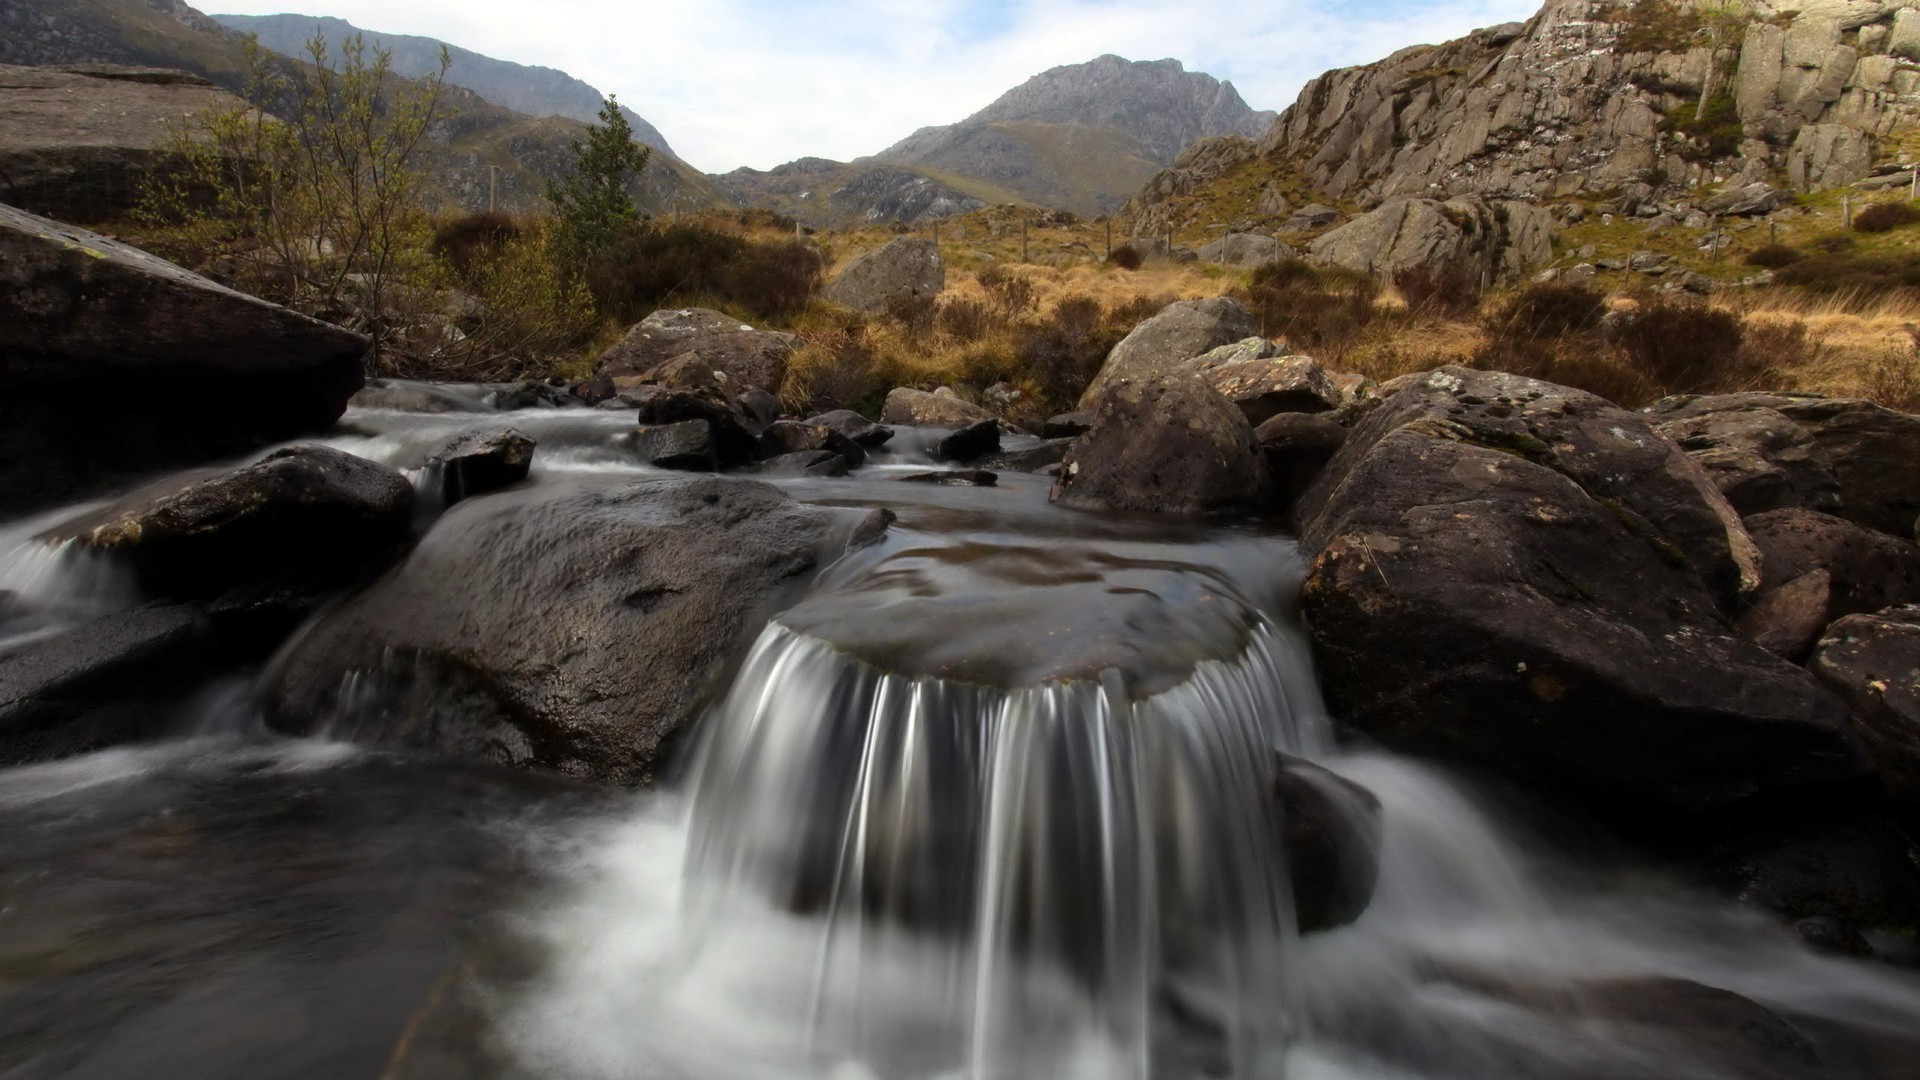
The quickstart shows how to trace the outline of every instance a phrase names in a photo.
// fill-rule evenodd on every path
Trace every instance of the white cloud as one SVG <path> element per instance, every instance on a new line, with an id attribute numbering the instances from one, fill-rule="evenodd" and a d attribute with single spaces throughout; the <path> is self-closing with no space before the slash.
<path id="1" fill-rule="evenodd" d="M 1328 0 L 846 0 L 840 2 L 552 0 L 303 0 L 304 14 L 338 16 L 369 30 L 427 35 L 498 58 L 559 68 L 612 94 L 656 125 L 681 154 L 698 167 L 720 172 L 745 163 L 762 169 L 805 154 L 848 159 L 876 152 L 921 126 L 956 122 L 1040 70 L 1112 52 L 1133 59 L 1179 58 L 1190 68 L 1232 80 L 1253 107 L 1283 109 L 1307 79 L 1330 67 L 1369 62 L 1407 45 L 1445 40 L 1482 25 L 1528 17 L 1538 0 L 1442 0 L 1427 4 L 1366 4 Z M 208 9 L 256 15 L 281 11 L 302 0 L 213 0 Z"/>

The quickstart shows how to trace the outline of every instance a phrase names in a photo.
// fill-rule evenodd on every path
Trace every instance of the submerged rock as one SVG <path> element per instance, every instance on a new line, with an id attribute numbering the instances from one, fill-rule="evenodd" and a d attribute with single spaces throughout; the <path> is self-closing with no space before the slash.
<path id="1" fill-rule="evenodd" d="M 289 652 L 269 693 L 274 724 L 283 730 L 446 750 L 615 783 L 655 781 L 666 749 L 686 732 L 767 613 L 805 582 L 835 536 L 835 512 L 801 505 L 767 484 L 730 478 L 672 478 L 607 489 L 553 483 L 509 491 L 453 507 L 393 572 L 322 618 Z"/>
<path id="2" fill-rule="evenodd" d="M 231 290 L 126 244 L 0 205 L 0 448 L 0 513 L 70 501 L 130 474 L 236 454 L 329 428 L 363 382 L 360 361 L 368 346 L 367 338 Z M 114 406 L 103 407 L 101 394 L 110 386 Z"/>
<path id="3" fill-rule="evenodd" d="M 1092 428 L 1070 448 L 1050 495 L 1053 502 L 1078 508 L 1141 511 L 1188 515 L 1258 505 L 1267 495 L 1268 475 L 1245 415 L 1194 374 L 1177 372 L 1137 380 L 1122 379 L 1112 383 L 1101 397 Z"/>
<path id="4" fill-rule="evenodd" d="M 1858 782 L 1866 764 L 1841 704 L 1804 671 L 1735 636 L 1728 616 L 1759 581 L 1756 553 L 1738 519 L 1696 464 L 1637 416 L 1583 392 L 1510 375 L 1451 367 L 1405 380 L 1359 425 L 1297 509 L 1305 548 L 1316 557 L 1303 597 L 1325 686 L 1336 715 L 1392 745 L 1467 758 L 1558 796 L 1574 797 L 1615 820 L 1644 824 L 1664 808 L 1706 812 L 1750 799 Z"/>
<path id="5" fill-rule="evenodd" d="M 1167 373 L 1214 349 L 1255 337 L 1260 333 L 1257 320 L 1239 302 L 1225 296 L 1207 299 L 1177 302 L 1136 326 L 1120 343 L 1116 344 L 1079 401 L 1081 409 L 1094 409 L 1107 388 L 1124 378 L 1139 382 L 1151 376 Z"/>

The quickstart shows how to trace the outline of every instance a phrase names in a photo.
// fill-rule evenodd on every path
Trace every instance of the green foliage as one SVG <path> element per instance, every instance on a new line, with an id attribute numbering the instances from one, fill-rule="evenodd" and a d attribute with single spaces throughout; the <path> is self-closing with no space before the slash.
<path id="1" fill-rule="evenodd" d="M 1865 233 L 1882 233 L 1920 221 L 1920 209 L 1905 201 L 1888 201 L 1873 204 L 1855 215 L 1852 226 L 1854 230 Z"/>
<path id="2" fill-rule="evenodd" d="M 247 99 L 271 104 L 278 118 L 250 107 L 216 108 L 172 129 L 163 141 L 163 153 L 180 164 L 148 183 L 139 212 L 145 223 L 163 229 L 170 255 L 219 274 L 242 288 L 372 335 L 376 364 L 388 345 L 390 295 L 398 283 L 431 271 L 427 219 L 421 205 L 425 179 L 413 160 L 440 111 L 444 72 L 451 63 L 443 49 L 440 73 L 412 83 L 390 76 L 391 54 L 354 37 L 334 57 L 320 34 L 307 44 L 307 63 L 287 65 L 273 59 L 254 42 L 247 47 Z"/>
<path id="3" fill-rule="evenodd" d="M 1723 90 L 1707 98 L 1704 108 L 1694 102 L 1676 106 L 1667 112 L 1662 123 L 1663 130 L 1680 137 L 1674 151 L 1685 160 L 1697 162 L 1715 160 L 1737 155 L 1744 136 L 1744 129 L 1738 115 L 1736 103 L 1730 90 Z"/>
<path id="4" fill-rule="evenodd" d="M 572 257 L 585 260 L 609 249 L 641 218 L 627 187 L 647 164 L 652 149 L 634 142 L 631 127 L 613 97 L 608 97 L 599 112 L 601 123 L 588 125 L 586 142 L 572 142 L 573 166 L 564 178 L 549 185 L 548 196 L 560 223 L 556 239 L 561 249 Z"/>
<path id="5" fill-rule="evenodd" d="M 1609 4 L 1595 11 L 1595 20 L 1618 24 L 1622 28 L 1615 44 L 1616 51 L 1623 53 L 1680 51 L 1690 47 L 1703 29 L 1703 20 L 1697 8 L 1666 0 L 1631 0 L 1624 4 Z"/>

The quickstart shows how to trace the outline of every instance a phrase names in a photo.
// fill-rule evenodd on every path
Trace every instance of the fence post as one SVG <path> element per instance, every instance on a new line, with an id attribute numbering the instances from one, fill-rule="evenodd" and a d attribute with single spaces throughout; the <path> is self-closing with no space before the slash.
<path id="1" fill-rule="evenodd" d="M 1110 218 L 1105 223 L 1105 257 L 1110 261 L 1113 249 L 1112 236 L 1112 222 Z"/>
<path id="2" fill-rule="evenodd" d="M 940 224 L 937 218 L 932 223 L 932 241 L 936 248 L 939 246 L 939 236 Z"/>
<path id="3" fill-rule="evenodd" d="M 1028 260 L 1028 222 L 1023 213 L 1020 219 L 1020 261 L 1025 264 Z"/>
<path id="4" fill-rule="evenodd" d="M 1843 194 L 1843 227 L 1851 229 L 1852 224 L 1851 200 L 1850 194 Z"/>

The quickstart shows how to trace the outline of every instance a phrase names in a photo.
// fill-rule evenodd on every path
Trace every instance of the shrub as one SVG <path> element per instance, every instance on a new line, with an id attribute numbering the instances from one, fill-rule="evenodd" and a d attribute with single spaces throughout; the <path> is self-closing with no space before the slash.
<path id="1" fill-rule="evenodd" d="M 1910 413 L 1920 413 L 1920 349 L 1889 350 L 1873 358 L 1868 364 L 1865 393 L 1868 398 L 1888 408 Z"/>
<path id="2" fill-rule="evenodd" d="M 1876 203 L 1862 210 L 1853 217 L 1852 229 L 1865 233 L 1882 233 L 1920 221 L 1920 209 L 1905 201 L 1890 201 Z"/>
<path id="3" fill-rule="evenodd" d="M 1145 261 L 1141 253 L 1135 248 L 1129 244 L 1123 244 L 1114 248 L 1107 257 L 1107 262 L 1111 265 L 1126 270 L 1139 270 Z"/>
<path id="4" fill-rule="evenodd" d="M 826 269 L 823 257 L 812 245 L 796 239 L 760 240 L 743 237 L 696 220 L 664 224 L 644 223 L 630 227 L 603 252 L 586 263 L 583 274 L 600 310 L 620 322 L 633 322 L 677 300 L 734 305 L 762 319 L 782 319 L 801 311 L 817 292 Z"/>
<path id="5" fill-rule="evenodd" d="M 1449 317 L 1460 317 L 1477 310 L 1481 302 L 1481 290 L 1478 276 L 1462 266 L 1450 266 L 1437 271 L 1425 265 L 1419 265 L 1397 272 L 1393 278 L 1394 286 L 1407 303 L 1410 310 L 1419 314 Z"/>
<path id="6" fill-rule="evenodd" d="M 1737 314 L 1692 301 L 1650 297 L 1641 300 L 1637 309 L 1617 326 L 1614 339 L 1635 368 L 1667 394 L 1712 392 L 1751 388 L 1763 378 L 1766 365 L 1755 365 L 1753 356 L 1742 352 L 1743 326 Z"/>
<path id="7" fill-rule="evenodd" d="M 1618 351 L 1608 349 L 1593 335 L 1575 335 L 1564 337 L 1535 337 L 1495 336 L 1472 362 L 1476 368 L 1509 372 L 1587 391 L 1624 407 L 1638 408 L 1660 397 L 1660 389 L 1642 372 L 1635 369 Z"/>
<path id="8" fill-rule="evenodd" d="M 1290 346 L 1333 355 L 1352 347 L 1382 314 L 1376 303 L 1381 284 L 1369 275 L 1340 267 L 1316 267 L 1298 258 L 1270 263 L 1255 270 L 1249 286 L 1234 293 L 1259 319 L 1263 336 L 1283 338 Z"/>
<path id="9" fill-rule="evenodd" d="M 1778 269 L 1794 263 L 1804 258 L 1804 253 L 1788 245 L 1777 243 L 1769 243 L 1747 254 L 1744 260 L 1748 265 L 1771 269 Z"/>
<path id="10" fill-rule="evenodd" d="M 521 219 L 505 212 L 471 212 L 445 218 L 436 223 L 430 250 L 464 280 L 470 276 L 478 266 L 491 260 L 510 244 L 526 235 L 530 226 Z"/>
<path id="11" fill-rule="evenodd" d="M 1581 286 L 1546 283 L 1531 285 L 1508 299 L 1492 315 L 1489 328 L 1495 337 L 1518 340 L 1530 340 L 1590 331 L 1599 325 L 1606 312 L 1604 297 L 1595 290 Z"/>
<path id="12" fill-rule="evenodd" d="M 1775 282 L 1818 292 L 1851 292 L 1867 294 L 1920 286 L 1920 253 L 1868 255 L 1841 251 L 1810 255 L 1776 271 Z"/>
<path id="13" fill-rule="evenodd" d="M 640 217 L 627 187 L 647 164 L 652 149 L 634 142 L 631 127 L 613 96 L 605 99 L 598 114 L 601 123 L 587 125 L 587 141 L 570 144 L 572 160 L 564 177 L 549 183 L 547 195 L 561 224 L 555 238 L 562 250 L 575 258 L 590 258 L 613 246 Z"/>
<path id="14" fill-rule="evenodd" d="M 1856 240 L 1851 234 L 1844 232 L 1825 234 L 1810 241 L 1810 246 L 1817 251 L 1833 254 L 1843 253 L 1851 250 L 1856 245 Z"/>

